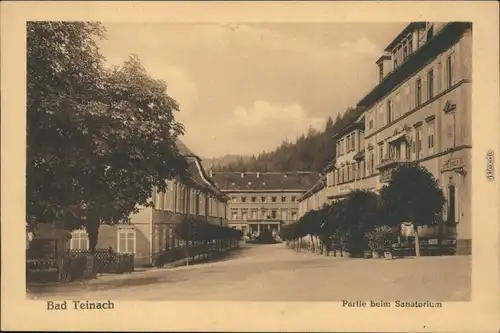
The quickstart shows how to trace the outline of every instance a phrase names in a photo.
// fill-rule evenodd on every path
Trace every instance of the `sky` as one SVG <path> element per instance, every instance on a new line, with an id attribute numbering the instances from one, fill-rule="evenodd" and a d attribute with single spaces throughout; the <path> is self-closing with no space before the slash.
<path id="1" fill-rule="evenodd" d="M 179 103 L 181 109 L 174 117 L 185 126 L 186 132 L 181 139 L 190 149 L 203 158 L 216 158 L 228 154 L 250 155 L 273 150 L 285 140 L 292 142 L 310 128 L 323 129 L 329 115 L 333 118 L 353 106 L 374 87 L 378 78 L 375 62 L 382 54 L 383 50 L 407 23 L 242 23 L 206 24 L 184 23 L 104 23 L 107 30 L 107 38 L 98 43 L 109 65 L 120 65 L 131 54 L 137 54 L 150 75 L 167 83 L 167 93 Z"/>

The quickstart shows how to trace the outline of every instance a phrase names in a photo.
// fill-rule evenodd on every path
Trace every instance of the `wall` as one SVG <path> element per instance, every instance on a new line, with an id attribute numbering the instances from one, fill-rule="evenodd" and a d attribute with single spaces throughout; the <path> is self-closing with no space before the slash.
<path id="1" fill-rule="evenodd" d="M 472 119 L 471 89 L 472 69 L 472 32 L 468 30 L 456 44 L 429 62 L 405 81 L 376 103 L 368 108 L 365 114 L 364 148 L 365 148 L 364 178 L 340 184 L 337 183 L 337 177 L 333 177 L 335 186 L 331 186 L 331 180 L 324 191 L 326 196 L 333 201 L 344 197 L 353 190 L 358 189 L 378 190 L 386 183 L 376 166 L 382 162 L 386 163 L 390 151 L 387 139 L 394 138 L 395 134 L 405 132 L 409 142 L 410 160 L 419 162 L 435 176 L 444 192 L 448 205 L 449 199 L 448 186 L 453 183 L 456 188 L 456 225 L 448 226 L 448 233 L 456 233 L 459 247 L 469 247 L 458 251 L 470 252 L 471 236 L 471 175 Z M 417 157 L 411 141 L 415 141 L 416 128 L 421 129 L 421 154 Z M 421 77 L 421 103 L 417 106 L 416 93 L 416 79 Z M 432 96 L 428 94 L 428 72 L 433 69 L 434 76 Z M 452 75 L 451 86 L 448 85 L 447 60 L 450 55 L 452 62 Z M 353 153 L 337 157 L 337 166 L 352 159 Z M 388 124 L 387 105 L 388 100 L 392 101 L 393 118 Z M 301 215 L 313 207 L 309 201 L 301 202 Z M 370 174 L 368 157 L 374 152 L 374 174 Z M 428 144 L 430 130 L 434 125 L 434 147 L 430 148 Z M 401 140 L 401 160 L 406 160 L 406 143 Z M 423 228 L 422 233 L 430 235 L 436 232 L 435 228 Z M 425 31 L 420 31 L 422 37 L 421 42 L 425 42 Z M 380 142 L 384 148 L 383 155 L 379 154 Z M 416 32 L 413 43 L 415 48 L 418 36 Z M 440 29 L 444 25 L 438 24 L 435 28 Z M 370 128 L 370 119 L 374 124 Z M 460 171 L 461 166 L 465 172 Z"/>
<path id="2" fill-rule="evenodd" d="M 284 190 L 282 191 L 276 190 L 271 191 L 239 192 L 225 192 L 231 199 L 228 206 L 229 215 L 228 216 L 229 223 L 232 225 L 236 224 L 240 224 L 244 221 L 249 221 L 254 220 L 252 213 L 253 210 L 257 212 L 256 220 L 263 220 L 267 219 L 268 214 L 272 217 L 272 211 L 276 210 L 276 218 L 271 220 L 283 220 L 286 222 L 292 221 L 292 213 L 296 213 L 296 219 L 298 219 L 298 211 L 299 205 L 298 200 L 303 192 L 295 191 L 290 191 Z M 272 202 L 272 197 L 276 197 L 276 202 Z M 236 219 L 233 218 L 233 212 L 236 212 Z M 267 198 L 265 202 L 260 199 L 263 197 Z M 247 214 L 245 219 L 243 213 L 245 210 Z M 282 215 L 282 211 L 286 211 L 286 216 Z M 282 202 L 282 197 L 286 198 L 285 202 Z M 252 197 L 255 197 L 255 202 L 252 202 Z M 292 197 L 295 197 L 295 201 L 292 201 Z M 246 198 L 244 203 L 242 198 Z"/>

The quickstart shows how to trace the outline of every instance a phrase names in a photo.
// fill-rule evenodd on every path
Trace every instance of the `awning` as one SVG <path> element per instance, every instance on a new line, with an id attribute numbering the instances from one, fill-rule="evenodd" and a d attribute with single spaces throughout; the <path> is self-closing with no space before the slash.
<path id="1" fill-rule="evenodd" d="M 398 140 L 404 139 L 406 138 L 406 134 L 405 132 L 401 132 L 401 133 L 395 135 L 388 139 L 387 142 L 390 143 L 396 142 Z"/>
<path id="2" fill-rule="evenodd" d="M 353 158 L 353 159 L 359 161 L 357 160 L 361 160 L 364 159 L 365 155 L 365 151 L 364 149 L 362 150 L 356 154 L 355 155 Z"/>

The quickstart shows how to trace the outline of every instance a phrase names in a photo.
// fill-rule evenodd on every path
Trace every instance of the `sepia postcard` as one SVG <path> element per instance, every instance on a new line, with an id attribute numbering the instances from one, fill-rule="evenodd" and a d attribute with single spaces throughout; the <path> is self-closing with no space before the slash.
<path id="1" fill-rule="evenodd" d="M 1 124 L 2 330 L 155 331 L 398 332 L 496 332 L 500 329 L 499 278 L 499 184 L 498 180 L 499 132 L 499 23 L 497 2 L 196 2 L 5 2 L 1 6 Z"/>

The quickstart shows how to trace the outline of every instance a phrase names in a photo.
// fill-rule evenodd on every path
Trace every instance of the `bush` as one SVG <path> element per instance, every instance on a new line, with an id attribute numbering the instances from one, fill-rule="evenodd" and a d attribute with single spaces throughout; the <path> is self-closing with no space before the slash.
<path id="1" fill-rule="evenodd" d="M 397 228 L 388 226 L 379 226 L 370 232 L 366 234 L 366 238 L 368 242 L 368 246 L 370 250 L 378 252 L 387 251 L 391 249 L 393 244 L 397 241 L 398 232 Z"/>

